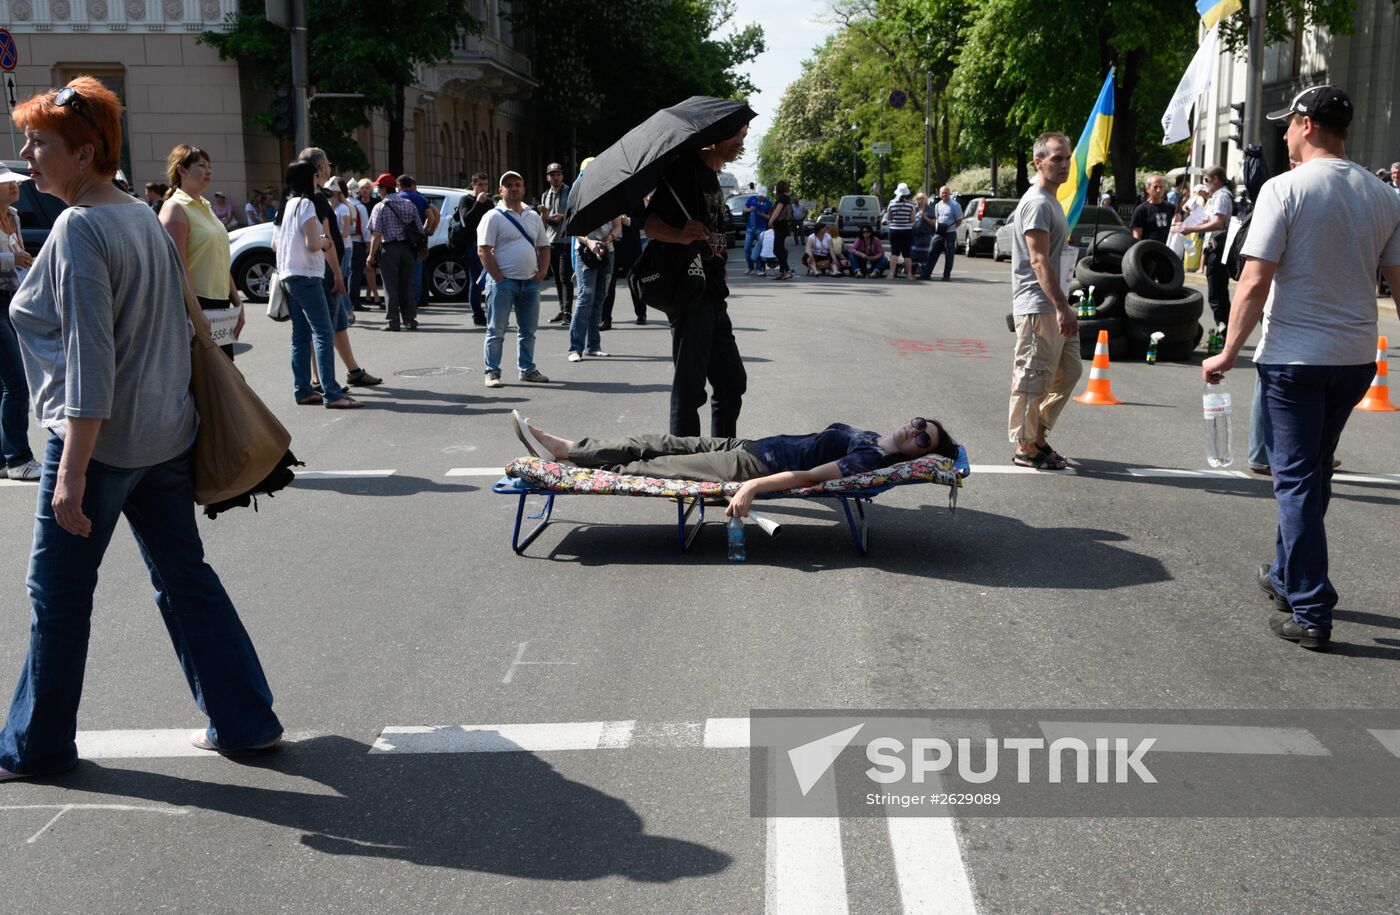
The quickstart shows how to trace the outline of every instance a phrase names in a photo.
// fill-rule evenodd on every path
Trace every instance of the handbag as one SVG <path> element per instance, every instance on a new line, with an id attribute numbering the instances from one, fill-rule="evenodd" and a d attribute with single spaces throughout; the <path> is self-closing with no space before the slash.
<path id="1" fill-rule="evenodd" d="M 211 519 L 231 508 L 249 506 L 258 494 L 273 495 L 295 479 L 291 467 L 303 465 L 289 449 L 291 436 L 270 409 L 256 395 L 235 365 L 211 338 L 200 307 L 181 271 L 185 305 L 195 332 L 191 345 L 190 387 L 199 419 L 193 450 L 194 499 Z"/>
<path id="2" fill-rule="evenodd" d="M 602 265 L 602 258 L 596 254 L 590 247 L 580 242 L 577 246 L 577 256 L 581 264 L 590 269 L 596 269 Z"/>
<path id="3" fill-rule="evenodd" d="M 275 321 L 282 322 L 289 321 L 291 316 L 285 291 L 282 286 L 280 274 L 275 270 L 270 273 L 268 283 L 269 292 L 266 313 L 268 317 Z"/>
<path id="4" fill-rule="evenodd" d="M 686 244 L 663 243 L 653 240 L 646 247 L 631 269 L 629 276 L 629 288 L 634 296 L 648 306 L 661 312 L 673 322 L 683 317 L 686 311 L 699 302 L 705 291 L 708 281 L 704 265 L 701 242 Z M 669 182 L 663 181 L 688 221 L 691 217 Z"/>
<path id="5" fill-rule="evenodd" d="M 403 220 L 406 240 L 409 244 L 416 261 L 425 261 L 429 252 L 428 239 L 422 227 L 416 219 Z"/>

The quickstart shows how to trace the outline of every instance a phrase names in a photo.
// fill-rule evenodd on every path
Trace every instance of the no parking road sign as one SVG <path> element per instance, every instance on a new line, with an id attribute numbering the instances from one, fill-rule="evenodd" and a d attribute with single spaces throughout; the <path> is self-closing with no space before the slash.
<path id="1" fill-rule="evenodd" d="M 0 69 L 7 72 L 12 71 L 16 68 L 19 61 L 17 46 L 11 33 L 6 29 L 0 28 Z"/>

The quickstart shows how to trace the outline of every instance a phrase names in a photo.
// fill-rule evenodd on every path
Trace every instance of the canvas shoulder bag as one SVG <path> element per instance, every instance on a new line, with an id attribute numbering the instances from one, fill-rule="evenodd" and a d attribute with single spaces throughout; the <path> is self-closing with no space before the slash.
<path id="1" fill-rule="evenodd" d="M 663 313 L 672 323 L 680 318 L 701 299 L 708 283 L 699 242 L 688 244 L 663 243 L 653 240 L 646 247 L 629 273 L 628 284 L 634 295 L 648 306 Z M 662 180 L 688 221 L 692 218 L 669 182 Z"/>

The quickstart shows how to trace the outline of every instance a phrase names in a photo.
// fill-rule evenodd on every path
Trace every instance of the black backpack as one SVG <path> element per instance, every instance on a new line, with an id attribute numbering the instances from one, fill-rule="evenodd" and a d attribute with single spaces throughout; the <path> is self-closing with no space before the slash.
<path id="1" fill-rule="evenodd" d="M 472 234 L 463 223 L 460 205 L 453 213 L 449 220 L 447 235 L 449 247 L 459 253 L 465 252 L 470 246 Z"/>

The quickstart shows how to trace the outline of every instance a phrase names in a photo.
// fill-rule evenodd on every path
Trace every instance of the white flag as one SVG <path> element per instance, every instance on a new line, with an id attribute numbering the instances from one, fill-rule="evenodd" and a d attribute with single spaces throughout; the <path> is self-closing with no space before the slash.
<path id="1" fill-rule="evenodd" d="M 1219 47 L 1219 25 L 1210 28 L 1180 81 L 1162 119 L 1165 134 L 1163 144 L 1167 145 L 1186 139 L 1190 133 L 1188 121 L 1189 115 L 1198 98 L 1210 89 L 1218 65 Z"/>

